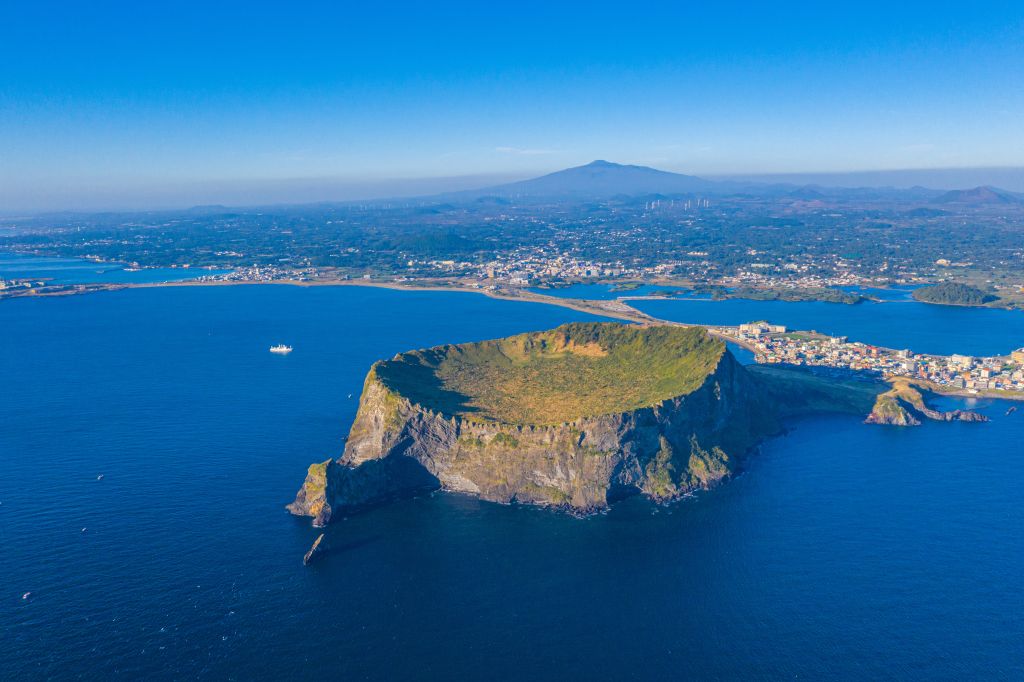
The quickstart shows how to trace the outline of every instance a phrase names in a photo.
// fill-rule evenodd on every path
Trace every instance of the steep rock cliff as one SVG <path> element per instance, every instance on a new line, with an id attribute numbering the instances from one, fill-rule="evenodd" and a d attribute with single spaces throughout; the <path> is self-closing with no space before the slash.
<path id="1" fill-rule="evenodd" d="M 436 488 L 474 494 L 491 501 L 554 505 L 584 513 L 604 508 L 617 499 L 637 494 L 665 502 L 699 488 L 710 488 L 736 472 L 756 441 L 779 428 L 760 386 L 723 346 L 700 329 L 628 327 L 612 323 L 567 325 L 551 332 L 511 337 L 485 349 L 474 343 L 419 351 L 374 364 L 366 378 L 359 408 L 341 459 L 311 465 L 306 481 L 289 510 L 296 514 L 313 516 L 315 525 L 325 525 L 334 514 L 418 490 Z M 459 372 L 475 372 L 483 354 L 500 368 L 479 383 L 452 377 L 448 362 L 458 362 Z M 450 390 L 462 386 L 492 386 L 496 382 L 530 394 L 482 397 Z M 632 380 L 616 368 L 636 361 L 674 375 Z M 492 404 L 529 419 L 504 422 Z M 431 395 L 419 390 L 438 376 L 448 377 Z M 547 414 L 565 417 L 575 410 L 582 415 L 554 423 L 544 423 Z M 416 388 L 406 389 L 401 377 L 414 377 Z M 602 412 L 601 405 L 634 409 Z M 544 374 L 529 374 L 537 365 Z M 524 371 L 527 381 L 516 384 Z M 405 395 L 418 393 L 416 402 Z"/>

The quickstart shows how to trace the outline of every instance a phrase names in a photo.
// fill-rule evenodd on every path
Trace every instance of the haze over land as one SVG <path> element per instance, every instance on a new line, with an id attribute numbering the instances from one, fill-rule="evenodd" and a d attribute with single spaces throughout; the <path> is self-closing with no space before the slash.
<path id="1" fill-rule="evenodd" d="M 175 181 L 144 189 L 130 181 L 116 187 L 96 187 L 76 199 L 59 198 L 62 187 L 40 189 L 37 194 L 22 194 L 7 205 L 0 204 L 0 215 L 32 214 L 53 211 L 110 211 L 167 210 L 213 205 L 236 206 L 262 206 L 399 199 L 429 199 L 439 195 L 456 200 L 493 193 L 497 187 L 502 194 L 523 196 L 540 195 L 569 198 L 656 193 L 702 192 L 719 195 L 741 192 L 765 193 L 782 188 L 870 188 L 956 190 L 987 186 L 1024 194 L 1024 167 L 919 169 L 841 173 L 736 174 L 699 176 L 631 164 L 597 162 L 525 176 L 509 172 L 447 177 L 395 178 L 349 177 L 292 178 L 193 182 Z M 578 170 L 587 167 L 585 176 Z"/>
<path id="2" fill-rule="evenodd" d="M 130 200 L 119 198 L 118 191 L 99 189 L 77 203 L 50 210 L 29 207 L 0 209 L 0 214 L 11 216 L 63 211 L 86 212 L 168 210 L 215 206 L 243 207 L 334 203 L 389 200 L 428 202 L 439 199 L 458 202 L 489 195 L 574 199 L 651 194 L 704 194 L 712 197 L 750 193 L 769 196 L 795 191 L 826 193 L 844 190 L 877 190 L 883 193 L 909 189 L 908 197 L 928 196 L 927 190 L 976 193 L 950 196 L 949 201 L 962 200 L 968 203 L 998 203 L 998 197 L 978 193 L 981 188 L 991 188 L 1001 195 L 1024 194 L 1024 168 L 984 168 L 926 169 L 848 173 L 805 173 L 801 174 L 697 176 L 643 166 L 599 160 L 526 178 L 508 174 L 394 179 L 374 179 L 316 178 L 169 184 Z"/>

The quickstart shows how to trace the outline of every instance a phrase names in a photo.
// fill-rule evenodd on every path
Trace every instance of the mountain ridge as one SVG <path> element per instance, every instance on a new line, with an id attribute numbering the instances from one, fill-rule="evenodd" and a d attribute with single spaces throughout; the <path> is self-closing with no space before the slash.
<path id="1" fill-rule="evenodd" d="M 572 196 L 591 197 L 661 193 L 668 194 L 710 190 L 722 184 L 694 176 L 660 170 L 646 166 L 613 163 L 605 160 L 596 160 L 584 165 L 567 168 L 534 178 L 488 188 L 481 191 L 508 196 Z"/>
<path id="2" fill-rule="evenodd" d="M 986 185 L 967 189 L 951 190 L 935 198 L 933 203 L 954 203 L 979 205 L 980 204 L 1012 204 L 1021 203 L 1021 199 L 1010 192 Z"/>
<path id="3" fill-rule="evenodd" d="M 724 197 L 744 195 L 774 198 L 785 201 L 803 201 L 878 198 L 892 198 L 919 202 L 956 203 L 1015 203 L 1021 200 L 1013 192 L 989 186 L 948 191 L 917 186 L 910 187 L 825 185 L 818 183 L 791 183 L 721 178 L 711 179 L 639 165 L 617 163 L 601 159 L 583 165 L 566 168 L 533 178 L 476 189 L 438 195 L 434 200 L 468 201 L 488 198 L 498 200 L 606 199 L 624 197 L 696 195 L 700 197 Z M 971 197 L 984 188 L 990 195 Z"/>

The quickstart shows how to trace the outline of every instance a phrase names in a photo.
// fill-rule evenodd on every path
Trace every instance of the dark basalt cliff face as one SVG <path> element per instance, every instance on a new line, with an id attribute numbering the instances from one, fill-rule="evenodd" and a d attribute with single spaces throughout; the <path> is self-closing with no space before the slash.
<path id="1" fill-rule="evenodd" d="M 560 424 L 515 424 L 463 414 L 448 414 L 410 400 L 381 379 L 382 362 L 375 364 L 366 378 L 357 415 L 341 458 L 312 465 L 302 488 L 288 509 L 294 514 L 314 516 L 314 525 L 323 526 L 337 514 L 421 490 L 438 488 L 477 495 L 485 500 L 559 506 L 582 514 L 603 509 L 615 500 L 639 493 L 657 501 L 669 501 L 696 489 L 713 487 L 736 472 L 758 440 L 780 429 L 759 380 L 746 371 L 720 343 L 704 338 L 716 354 L 696 389 L 629 411 L 580 417 Z"/>

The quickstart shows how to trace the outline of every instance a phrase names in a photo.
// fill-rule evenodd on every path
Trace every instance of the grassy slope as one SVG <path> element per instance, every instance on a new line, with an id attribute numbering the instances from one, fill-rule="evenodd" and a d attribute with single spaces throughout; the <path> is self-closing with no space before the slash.
<path id="1" fill-rule="evenodd" d="M 379 365 L 376 372 L 387 386 L 416 402 L 441 412 L 514 423 L 556 424 L 587 416 L 630 411 L 695 391 L 715 368 L 725 350 L 723 343 L 708 336 L 702 329 L 667 326 L 640 327 L 609 323 L 579 323 L 566 325 L 550 331 L 525 334 L 501 339 L 404 353 Z"/>
<path id="2" fill-rule="evenodd" d="M 759 365 L 746 367 L 748 371 L 760 381 L 773 402 L 780 416 L 818 412 L 837 412 L 864 415 L 870 413 L 878 394 L 890 388 L 881 380 L 859 380 L 822 377 L 801 369 Z"/>

